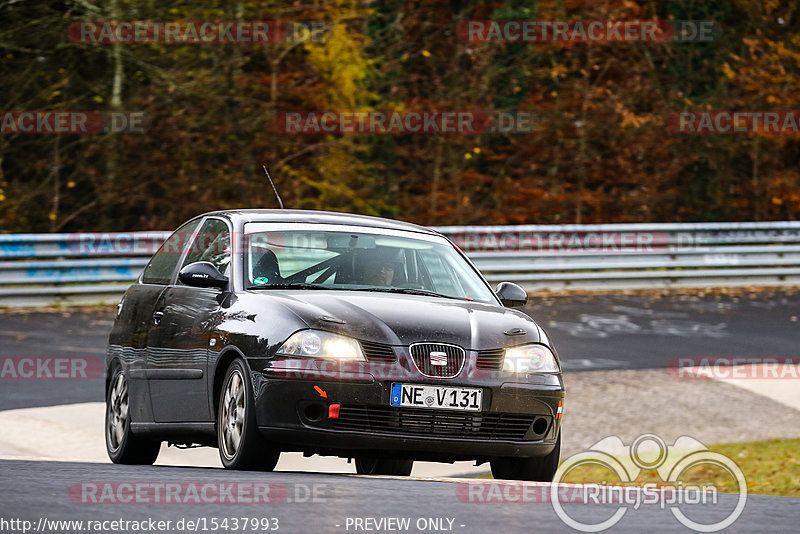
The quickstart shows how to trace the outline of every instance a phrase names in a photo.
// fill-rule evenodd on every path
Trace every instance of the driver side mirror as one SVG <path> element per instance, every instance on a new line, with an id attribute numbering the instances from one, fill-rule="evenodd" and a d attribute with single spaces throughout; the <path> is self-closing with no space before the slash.
<path id="1" fill-rule="evenodd" d="M 228 278 L 221 273 L 214 265 L 206 261 L 201 261 L 189 264 L 181 269 L 178 276 L 180 282 L 189 286 L 203 288 L 216 288 L 223 289 L 228 283 Z"/>
<path id="2" fill-rule="evenodd" d="M 509 282 L 501 282 L 496 288 L 495 292 L 502 304 L 506 307 L 517 307 L 524 306 L 527 302 L 528 297 L 526 291 L 516 284 Z"/>

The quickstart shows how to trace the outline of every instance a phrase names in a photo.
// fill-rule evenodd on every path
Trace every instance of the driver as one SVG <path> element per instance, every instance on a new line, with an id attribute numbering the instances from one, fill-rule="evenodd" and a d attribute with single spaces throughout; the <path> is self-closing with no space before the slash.
<path id="1" fill-rule="evenodd" d="M 397 262 L 396 253 L 390 251 L 386 252 L 375 249 L 374 251 L 365 251 L 357 260 L 356 268 L 357 276 L 357 283 L 371 286 L 382 287 L 386 287 L 391 286 L 393 281 Z"/>

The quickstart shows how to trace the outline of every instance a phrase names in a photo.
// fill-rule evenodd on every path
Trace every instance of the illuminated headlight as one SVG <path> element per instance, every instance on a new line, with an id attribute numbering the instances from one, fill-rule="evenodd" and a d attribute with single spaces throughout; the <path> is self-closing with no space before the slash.
<path id="1" fill-rule="evenodd" d="M 536 344 L 532 344 L 506 349 L 502 370 L 505 371 L 525 373 L 548 373 L 560 371 L 558 364 L 553 354 L 550 349 L 543 345 Z"/>
<path id="2" fill-rule="evenodd" d="M 295 333 L 287 339 L 276 353 L 283 355 L 323 358 L 345 361 L 365 361 L 360 345 L 356 340 L 346 337 L 322 331 L 304 330 Z"/>

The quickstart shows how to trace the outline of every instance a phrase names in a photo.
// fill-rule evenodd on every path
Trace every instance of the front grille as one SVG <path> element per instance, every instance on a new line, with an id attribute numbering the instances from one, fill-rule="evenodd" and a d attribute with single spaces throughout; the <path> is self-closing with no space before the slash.
<path id="1" fill-rule="evenodd" d="M 451 345 L 432 343 L 418 343 L 410 346 L 411 355 L 417 367 L 421 373 L 427 376 L 441 378 L 452 378 L 459 374 L 463 366 L 465 358 L 465 353 L 463 348 Z M 434 360 L 444 363 L 444 365 L 433 365 Z M 444 352 L 444 358 L 440 355 Z"/>
<path id="2" fill-rule="evenodd" d="M 368 361 L 387 362 L 392 362 L 396 360 L 396 356 L 392 346 L 373 342 L 364 341 L 360 341 L 363 352 Z"/>
<path id="3" fill-rule="evenodd" d="M 331 420 L 335 429 L 368 432 L 377 432 L 395 434 L 419 434 L 495 440 L 506 440 L 521 441 L 536 417 L 535 415 L 462 412 L 411 408 L 341 405 L 338 419 Z"/>
<path id="4" fill-rule="evenodd" d="M 501 370 L 504 362 L 505 349 L 492 349 L 490 350 L 486 350 L 478 351 L 476 363 L 477 368 L 492 370 Z"/>

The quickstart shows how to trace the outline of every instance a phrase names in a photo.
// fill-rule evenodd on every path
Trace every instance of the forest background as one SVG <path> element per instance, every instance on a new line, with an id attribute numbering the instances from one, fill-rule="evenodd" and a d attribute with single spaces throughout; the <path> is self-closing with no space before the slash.
<path id="1" fill-rule="evenodd" d="M 287 207 L 373 214 L 431 225 L 695 221 L 795 220 L 800 212 L 800 137 L 786 134 L 680 134 L 667 128 L 669 114 L 687 110 L 800 110 L 800 14 L 797 0 L 665 1 L 561 0 L 487 2 L 474 0 L 362 1 L 327 0 L 259 1 L 0 0 L 0 110 L 80 110 L 144 112 L 151 120 L 147 132 L 96 135 L 0 133 L 0 232 L 119 231 L 172 228 L 198 213 L 216 209 L 276 207 L 275 197 L 260 168 L 267 162 Z M 294 110 L 382 111 L 469 110 L 533 113 L 535 126 L 530 132 L 465 134 L 284 134 L 275 128 L 276 114 Z M 587 43 L 467 42 L 456 35 L 459 23 L 476 20 L 711 20 L 723 31 L 712 42 Z M 313 35 L 274 43 L 144 44 L 96 44 L 71 41 L 67 30 L 75 21 L 268 20 L 317 30 Z"/>

